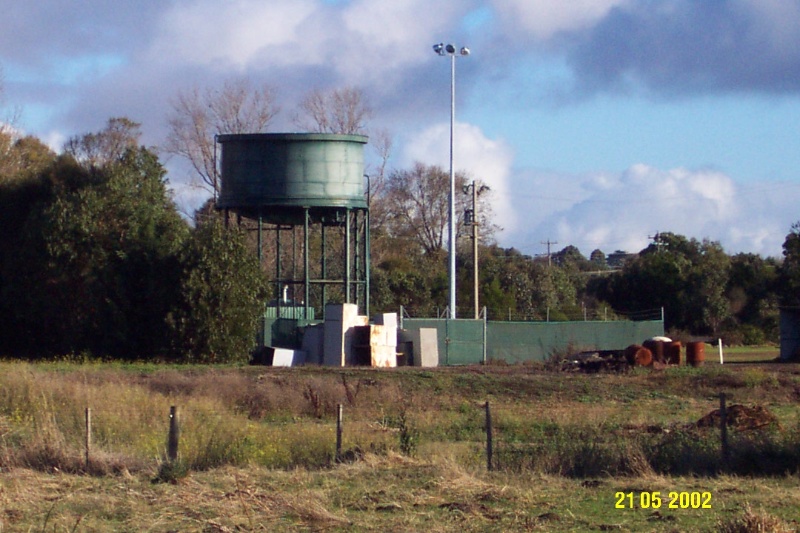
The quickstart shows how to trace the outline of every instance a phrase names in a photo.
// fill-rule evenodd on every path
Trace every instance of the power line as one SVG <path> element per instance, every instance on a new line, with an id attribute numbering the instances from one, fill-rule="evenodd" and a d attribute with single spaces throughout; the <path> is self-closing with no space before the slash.
<path id="1" fill-rule="evenodd" d="M 547 246 L 547 251 L 548 267 L 552 266 L 551 257 L 551 245 L 555 245 L 559 243 L 557 242 L 548 240 L 546 241 L 540 241 L 541 244 L 546 244 Z"/>

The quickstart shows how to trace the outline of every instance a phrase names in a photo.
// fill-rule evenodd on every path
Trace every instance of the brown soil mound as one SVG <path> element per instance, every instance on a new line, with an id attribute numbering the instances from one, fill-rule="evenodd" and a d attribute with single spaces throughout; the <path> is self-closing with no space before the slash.
<path id="1" fill-rule="evenodd" d="M 752 430 L 764 428 L 772 424 L 779 424 L 778 418 L 764 407 L 756 405 L 751 407 L 739 404 L 735 404 L 727 407 L 727 416 L 726 425 L 737 430 Z M 717 409 L 704 416 L 696 423 L 696 427 L 702 428 L 707 427 L 720 427 L 721 411 Z"/>

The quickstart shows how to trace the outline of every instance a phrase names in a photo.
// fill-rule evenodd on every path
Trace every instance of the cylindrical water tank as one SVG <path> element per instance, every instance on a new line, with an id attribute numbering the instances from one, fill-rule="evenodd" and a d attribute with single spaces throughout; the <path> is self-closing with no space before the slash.
<path id="1" fill-rule="evenodd" d="M 217 140 L 222 146 L 221 168 L 222 173 L 218 207 L 247 212 L 261 212 L 262 208 L 275 207 L 323 207 L 366 208 L 364 165 L 364 147 L 368 138 L 360 135 L 298 133 L 279 133 L 275 134 L 232 134 L 219 136 Z"/>

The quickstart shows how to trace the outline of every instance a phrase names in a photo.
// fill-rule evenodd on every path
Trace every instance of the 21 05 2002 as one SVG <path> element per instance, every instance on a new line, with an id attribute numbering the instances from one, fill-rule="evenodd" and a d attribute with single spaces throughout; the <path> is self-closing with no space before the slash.
<path id="1" fill-rule="evenodd" d="M 636 508 L 647 509 L 659 509 L 663 507 L 670 509 L 712 509 L 712 493 L 696 491 L 691 492 L 683 491 L 668 491 L 664 497 L 660 491 L 647 492 L 643 491 L 641 492 L 615 492 L 615 508 L 620 509 L 632 509 Z"/>

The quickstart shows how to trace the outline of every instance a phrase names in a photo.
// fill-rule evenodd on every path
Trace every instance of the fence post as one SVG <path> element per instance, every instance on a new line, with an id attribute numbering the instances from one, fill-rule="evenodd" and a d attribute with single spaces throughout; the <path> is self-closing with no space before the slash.
<path id="1" fill-rule="evenodd" d="M 338 404 L 337 415 L 336 445 L 335 460 L 337 463 L 341 461 L 342 441 L 343 412 L 343 408 L 342 404 Z"/>
<path id="2" fill-rule="evenodd" d="M 491 413 L 489 400 L 485 404 L 486 427 L 487 457 L 487 471 L 493 471 L 493 434 Z"/>
<path id="3" fill-rule="evenodd" d="M 168 443 L 168 458 L 171 463 L 177 461 L 178 456 L 180 433 L 180 428 L 178 406 L 170 406 L 170 421 Z"/>
<path id="4" fill-rule="evenodd" d="M 729 453 L 730 455 L 727 436 L 727 418 L 726 395 L 724 392 L 720 394 L 720 408 L 721 442 L 721 447 L 723 468 L 727 469 L 729 462 Z"/>
<path id="5" fill-rule="evenodd" d="M 487 309 L 484 305 L 483 310 L 483 340 L 482 344 L 483 344 L 482 348 L 483 352 L 482 357 L 483 355 L 483 363 L 486 364 L 487 362 L 487 326 L 488 318 Z"/>
<path id="6" fill-rule="evenodd" d="M 85 428 L 86 432 L 85 439 L 85 460 L 86 468 L 88 469 L 90 465 L 91 449 L 91 408 L 87 407 L 85 410 Z"/>

